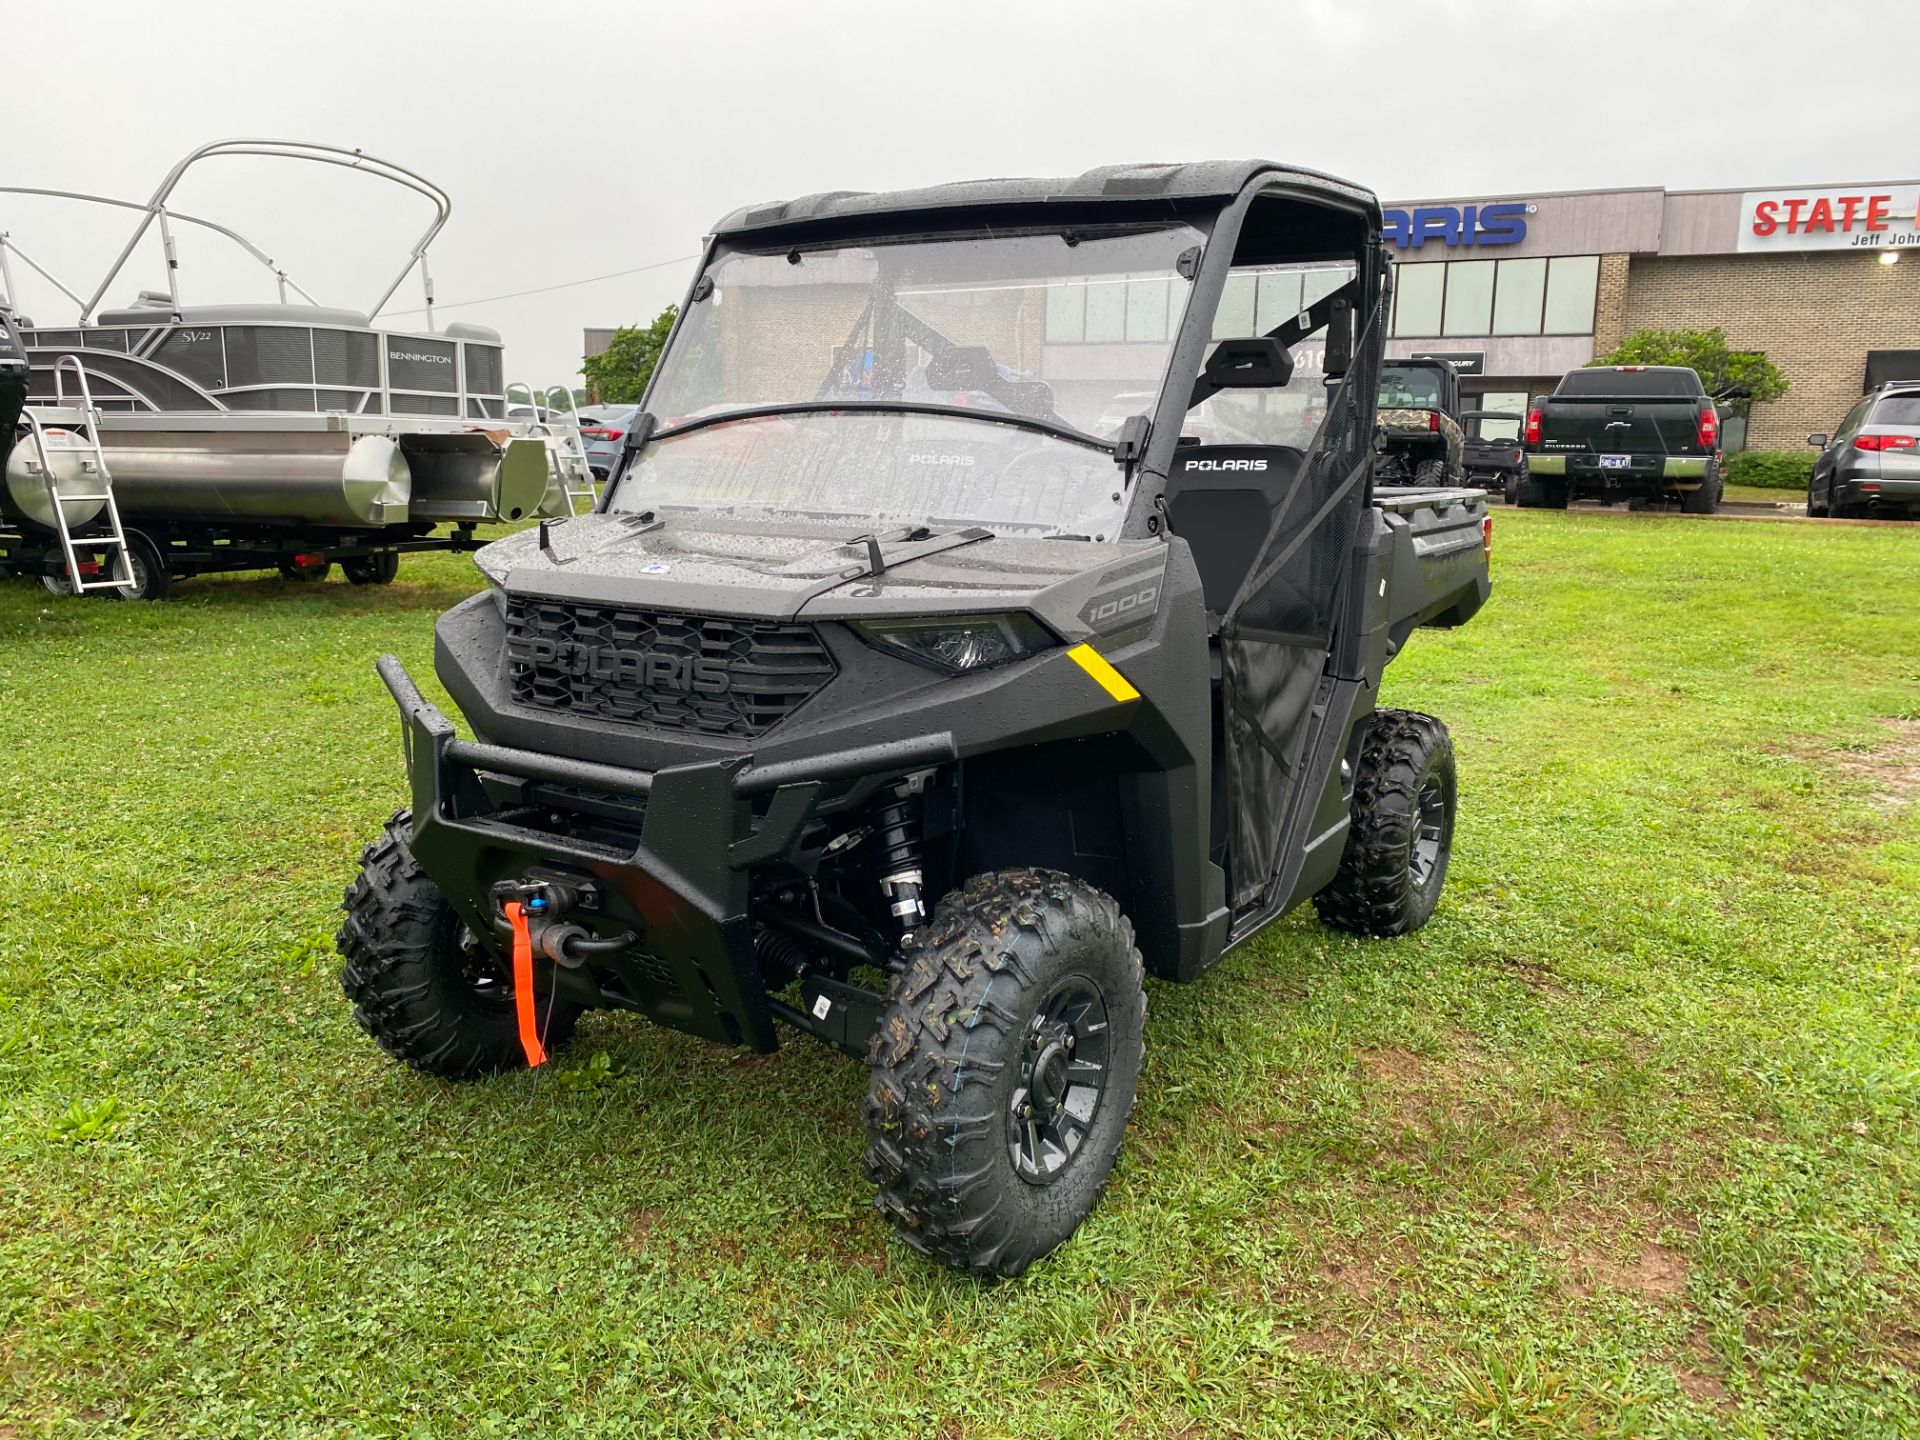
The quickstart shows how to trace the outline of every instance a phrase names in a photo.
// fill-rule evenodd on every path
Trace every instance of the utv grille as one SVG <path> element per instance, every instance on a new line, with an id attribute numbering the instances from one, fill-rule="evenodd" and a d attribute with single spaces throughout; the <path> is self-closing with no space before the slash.
<path id="1" fill-rule="evenodd" d="M 720 736 L 751 738 L 765 734 L 821 690 L 835 675 L 835 665 L 812 625 L 685 615 L 577 604 L 534 597 L 509 597 L 506 607 L 510 693 L 515 703 L 635 725 Z"/>

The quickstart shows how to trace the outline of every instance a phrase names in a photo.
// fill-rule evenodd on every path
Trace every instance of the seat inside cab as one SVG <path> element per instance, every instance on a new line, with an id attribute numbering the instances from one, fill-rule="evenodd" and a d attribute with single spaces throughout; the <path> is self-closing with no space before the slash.
<path id="1" fill-rule="evenodd" d="M 1261 469 L 1201 469 L 1211 458 L 1199 453 L 1169 476 L 1167 507 L 1170 529 L 1188 542 L 1201 580 L 1207 609 L 1214 616 L 1224 615 L 1262 549 L 1283 501 L 1298 478 L 1306 457 L 1303 450 L 1292 446 L 1264 446 L 1247 462 L 1260 464 Z"/>

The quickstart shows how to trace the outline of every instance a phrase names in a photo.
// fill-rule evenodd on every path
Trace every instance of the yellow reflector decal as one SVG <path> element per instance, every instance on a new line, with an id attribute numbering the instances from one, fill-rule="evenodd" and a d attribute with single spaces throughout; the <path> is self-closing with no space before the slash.
<path id="1" fill-rule="evenodd" d="M 1080 644 L 1069 649 L 1067 654 L 1117 702 L 1125 703 L 1139 698 L 1139 692 L 1103 656 L 1086 644 Z"/>

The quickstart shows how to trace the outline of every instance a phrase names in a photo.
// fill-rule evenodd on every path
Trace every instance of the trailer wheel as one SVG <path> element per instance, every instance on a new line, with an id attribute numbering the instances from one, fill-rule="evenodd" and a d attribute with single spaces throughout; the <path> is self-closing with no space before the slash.
<path id="1" fill-rule="evenodd" d="M 131 582 L 106 592 L 119 600 L 162 601 L 169 595 L 173 578 L 162 553 L 146 536 L 136 532 L 126 532 L 127 562 Z"/>
<path id="2" fill-rule="evenodd" d="M 396 578 L 399 565 L 399 556 L 397 552 L 385 551 L 368 556 L 342 560 L 341 565 L 343 575 L 352 585 L 389 585 Z"/>
<path id="3" fill-rule="evenodd" d="M 1096 1205 L 1109 1177 L 1133 1103 L 1143 1054 L 1145 1007 L 1142 961 L 1129 923 L 1111 897 L 1067 875 L 1047 870 L 1008 870 L 976 876 L 940 902 L 906 968 L 889 986 L 889 1006 L 870 1044 L 871 1083 L 862 1109 L 872 1137 L 864 1168 L 879 1188 L 876 1204 L 907 1244 L 957 1269 L 1014 1276 L 1065 1241 Z"/>
<path id="4" fill-rule="evenodd" d="M 1314 898 L 1323 922 L 1354 933 L 1378 936 L 1405 935 L 1420 928 L 1431 917 L 1443 887 L 1450 857 L 1457 802 L 1454 753 L 1445 726 L 1437 718 L 1410 711 L 1380 710 L 1371 717 L 1354 782 L 1350 828 L 1338 872 L 1332 882 Z"/>
<path id="5" fill-rule="evenodd" d="M 402 810 L 389 821 L 381 838 L 363 850 L 360 873 L 344 894 L 346 918 L 335 940 L 344 962 L 339 979 L 358 1024 L 391 1056 L 424 1073 L 458 1081 L 523 1067 L 509 972 L 473 937 L 409 851 L 410 812 Z M 581 1007 L 537 996 L 536 1019 L 549 1049 L 563 1045 L 576 1027 Z"/>

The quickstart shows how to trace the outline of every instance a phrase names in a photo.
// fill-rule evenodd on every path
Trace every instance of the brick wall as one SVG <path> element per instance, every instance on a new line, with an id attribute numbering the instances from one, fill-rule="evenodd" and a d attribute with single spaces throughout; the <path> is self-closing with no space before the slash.
<path id="1" fill-rule="evenodd" d="M 1808 433 L 1830 431 L 1862 391 L 1868 349 L 1920 349 L 1920 252 L 1906 256 L 1899 265 L 1880 265 L 1875 257 L 1849 252 L 1818 252 L 1793 255 L 1634 258 L 1628 272 L 1621 334 L 1645 328 L 1677 329 L 1721 327 L 1735 348 L 1763 350 L 1785 375 L 1791 387 L 1783 399 L 1753 410 L 1748 448 L 1800 450 Z M 1620 338 L 1596 335 L 1596 347 L 1604 351 Z"/>
<path id="2" fill-rule="evenodd" d="M 1599 355 L 1612 350 L 1626 334 L 1625 320 L 1629 275 L 1629 256 L 1616 253 L 1601 256 L 1597 283 L 1594 346 L 1594 354 Z"/>

